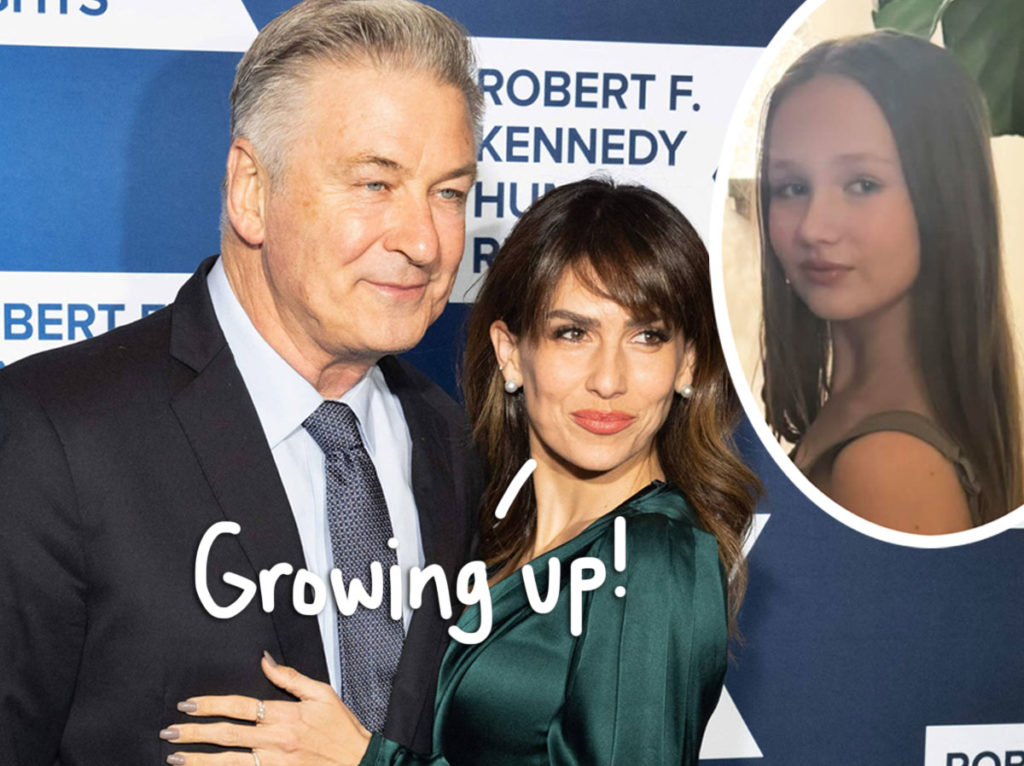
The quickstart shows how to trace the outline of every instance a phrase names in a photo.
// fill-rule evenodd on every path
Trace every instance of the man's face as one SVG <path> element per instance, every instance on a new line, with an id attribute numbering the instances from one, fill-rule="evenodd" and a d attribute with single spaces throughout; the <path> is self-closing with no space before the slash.
<path id="1" fill-rule="evenodd" d="M 464 248 L 465 200 L 474 178 L 475 156 L 473 135 L 464 97 L 456 87 L 438 82 L 431 74 L 413 71 L 382 71 L 368 66 L 321 64 L 305 87 L 305 106 L 294 118 L 300 122 L 287 149 L 282 176 L 271 181 L 263 199 L 262 277 L 271 305 L 259 309 L 270 313 L 304 354 L 341 361 L 369 361 L 413 347 L 445 307 Z"/>

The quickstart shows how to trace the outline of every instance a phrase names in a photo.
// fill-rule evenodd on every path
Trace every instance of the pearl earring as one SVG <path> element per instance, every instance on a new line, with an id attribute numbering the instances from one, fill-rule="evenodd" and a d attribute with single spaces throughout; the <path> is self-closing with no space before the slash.
<path id="1" fill-rule="evenodd" d="M 519 384 L 512 380 L 506 380 L 504 384 L 504 389 L 507 393 L 512 394 L 516 393 L 519 387 Z"/>
<path id="2" fill-rule="evenodd" d="M 682 398 L 686 399 L 690 399 L 694 394 L 694 390 L 693 386 L 689 384 L 685 386 L 678 392 Z"/>

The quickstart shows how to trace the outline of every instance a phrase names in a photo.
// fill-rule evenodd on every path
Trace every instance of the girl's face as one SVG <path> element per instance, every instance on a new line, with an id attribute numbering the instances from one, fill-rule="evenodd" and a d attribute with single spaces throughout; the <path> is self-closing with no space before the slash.
<path id="1" fill-rule="evenodd" d="M 920 250 L 917 223 L 893 134 L 878 104 L 860 84 L 842 76 L 820 75 L 792 90 L 777 107 L 768 138 L 768 227 L 771 244 L 793 289 L 817 317 L 835 322 L 873 316 L 909 299 L 909 292 L 920 270 Z"/>

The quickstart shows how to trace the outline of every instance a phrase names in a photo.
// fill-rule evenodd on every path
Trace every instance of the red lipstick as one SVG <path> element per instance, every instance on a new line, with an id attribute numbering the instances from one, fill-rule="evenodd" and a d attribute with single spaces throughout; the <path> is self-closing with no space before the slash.
<path id="1" fill-rule="evenodd" d="M 623 430 L 636 420 L 636 416 L 620 411 L 579 410 L 569 414 L 578 425 L 591 433 L 602 435 L 610 435 Z"/>

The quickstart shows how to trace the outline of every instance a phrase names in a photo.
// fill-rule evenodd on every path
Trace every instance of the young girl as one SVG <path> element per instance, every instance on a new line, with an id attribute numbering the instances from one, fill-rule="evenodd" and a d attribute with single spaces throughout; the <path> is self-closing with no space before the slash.
<path id="1" fill-rule="evenodd" d="M 998 517 L 1022 503 L 1020 427 L 1017 383 L 1000 260 L 999 226 L 985 106 L 976 86 L 950 54 L 924 40 L 885 31 L 817 45 L 789 68 L 771 94 L 765 117 L 759 179 L 764 313 L 763 368 L 767 420 L 777 435 L 797 445 L 791 457 L 810 480 L 842 506 L 875 522 L 904 531 L 934 533 L 962 530 Z"/>

